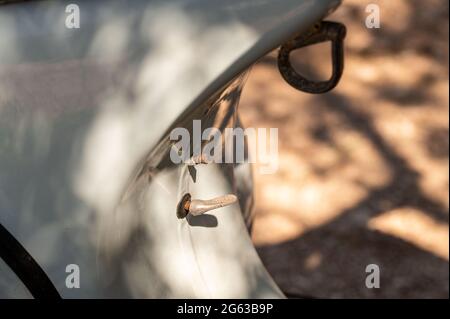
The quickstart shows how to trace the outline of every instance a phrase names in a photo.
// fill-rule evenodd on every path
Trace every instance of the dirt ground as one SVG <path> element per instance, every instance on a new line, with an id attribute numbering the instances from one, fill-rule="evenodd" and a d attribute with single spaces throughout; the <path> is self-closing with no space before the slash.
<path id="1" fill-rule="evenodd" d="M 247 127 L 277 127 L 279 131 L 279 168 L 276 174 L 262 176 L 255 169 L 256 205 L 253 238 L 264 263 L 282 290 L 291 294 L 327 298 L 449 298 L 449 185 L 448 6 L 447 0 L 420 1 L 416 0 L 374 1 L 349 0 L 329 19 L 344 22 L 348 29 L 346 41 L 346 66 L 342 80 L 336 89 L 324 95 L 311 95 L 297 91 L 284 82 L 277 70 L 276 53 L 269 54 L 253 68 L 241 100 L 241 118 Z M 330 70 L 328 45 L 322 45 L 293 55 L 295 67 L 317 78 L 325 78 Z M 366 6 L 369 2 L 380 5 L 381 29 L 365 28 Z M 377 264 L 380 268 L 380 289 L 368 289 L 365 284 L 367 264 Z"/>

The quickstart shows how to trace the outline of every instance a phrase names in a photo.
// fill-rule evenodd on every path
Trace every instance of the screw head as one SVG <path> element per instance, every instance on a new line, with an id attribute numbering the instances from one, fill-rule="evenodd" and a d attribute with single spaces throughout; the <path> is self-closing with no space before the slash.
<path id="1" fill-rule="evenodd" d="M 191 196 L 189 193 L 185 193 L 177 206 L 177 211 L 176 213 L 178 218 L 181 219 L 185 218 L 188 214 L 191 200 Z"/>

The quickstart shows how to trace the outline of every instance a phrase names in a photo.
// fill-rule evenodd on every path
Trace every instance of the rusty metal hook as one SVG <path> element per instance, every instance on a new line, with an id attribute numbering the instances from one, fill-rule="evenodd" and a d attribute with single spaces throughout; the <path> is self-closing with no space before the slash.
<path id="1" fill-rule="evenodd" d="M 280 48 L 278 58 L 278 67 L 281 74 L 285 81 L 293 87 L 301 91 L 314 94 L 318 94 L 327 92 L 334 88 L 338 83 L 342 75 L 344 66 L 344 56 L 343 41 L 346 35 L 346 27 L 340 23 L 328 21 L 323 21 L 315 25 L 307 32 L 283 44 Z M 332 74 L 329 80 L 325 81 L 312 81 L 307 79 L 294 70 L 290 62 L 289 56 L 292 51 L 300 48 L 319 43 L 331 40 L 332 44 L 332 50 L 331 54 L 332 60 Z"/>

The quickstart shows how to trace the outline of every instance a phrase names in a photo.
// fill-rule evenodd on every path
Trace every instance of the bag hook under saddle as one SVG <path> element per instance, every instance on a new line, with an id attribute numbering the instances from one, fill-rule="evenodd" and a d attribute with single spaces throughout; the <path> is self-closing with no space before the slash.
<path id="1" fill-rule="evenodd" d="M 340 23 L 328 21 L 323 21 L 315 25 L 307 32 L 302 34 L 295 38 L 284 43 L 280 48 L 278 58 L 278 67 L 282 76 L 288 84 L 297 89 L 309 93 L 318 94 L 327 92 L 334 88 L 338 83 L 342 75 L 344 66 L 344 56 L 343 41 L 346 35 L 346 27 Z M 312 81 L 307 79 L 293 69 L 289 58 L 291 51 L 314 44 L 320 43 L 327 41 L 332 41 L 332 50 L 331 54 L 332 60 L 332 74 L 330 79 L 326 81 Z"/>

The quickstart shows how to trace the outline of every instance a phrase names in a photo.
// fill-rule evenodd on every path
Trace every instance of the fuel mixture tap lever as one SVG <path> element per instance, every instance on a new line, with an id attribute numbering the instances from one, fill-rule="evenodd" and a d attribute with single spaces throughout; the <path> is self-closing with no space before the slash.
<path id="1" fill-rule="evenodd" d="M 229 194 L 217 197 L 207 200 L 196 199 L 192 199 L 190 193 L 186 193 L 182 198 L 178 205 L 177 210 L 177 217 L 181 219 L 186 217 L 189 213 L 194 216 L 198 216 L 215 209 L 231 205 L 237 201 L 237 197 L 233 194 Z"/>

